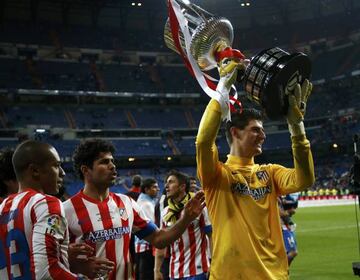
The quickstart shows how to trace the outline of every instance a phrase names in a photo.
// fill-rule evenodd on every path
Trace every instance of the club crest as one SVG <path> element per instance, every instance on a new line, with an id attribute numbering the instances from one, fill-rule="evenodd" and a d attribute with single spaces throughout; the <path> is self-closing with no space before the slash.
<path id="1" fill-rule="evenodd" d="M 125 208 L 119 208 L 119 214 L 122 220 L 127 220 L 128 218 L 127 212 Z"/>
<path id="2" fill-rule="evenodd" d="M 259 181 L 266 182 L 268 181 L 269 177 L 268 173 L 265 171 L 259 171 L 255 173 L 257 174 L 256 175 Z"/>

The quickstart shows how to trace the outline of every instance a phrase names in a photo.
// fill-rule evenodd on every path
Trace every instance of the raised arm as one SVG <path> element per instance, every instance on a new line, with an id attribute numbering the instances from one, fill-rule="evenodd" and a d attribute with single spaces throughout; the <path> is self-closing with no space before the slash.
<path id="1" fill-rule="evenodd" d="M 312 85 L 308 80 L 305 80 L 302 85 L 296 84 L 293 89 L 287 89 L 286 95 L 287 93 L 289 96 L 289 109 L 287 117 L 287 120 L 291 136 L 292 146 L 294 165 L 294 169 L 278 168 L 275 167 L 274 177 L 282 194 L 300 191 L 307 188 L 311 187 L 315 181 L 314 166 L 309 140 L 306 138 L 304 122 L 303 123 L 305 112 L 307 99 L 311 93 Z"/>
<path id="2" fill-rule="evenodd" d="M 206 108 L 201 120 L 196 140 L 196 153 L 197 169 L 198 175 L 202 185 L 205 186 L 209 185 L 215 177 L 219 171 L 220 167 L 219 165 L 218 152 L 215 142 L 219 129 L 221 122 L 221 108 L 219 102 L 213 99 L 212 99 Z"/>
<path id="3" fill-rule="evenodd" d="M 226 88 L 229 91 L 237 76 L 237 69 L 244 67 L 242 62 L 231 61 L 225 62 L 226 61 L 220 63 L 219 68 L 220 80 L 217 89 L 219 95 L 217 99 L 212 99 L 207 106 L 201 120 L 196 140 L 196 156 L 198 172 L 198 176 L 203 186 L 206 187 L 211 183 L 220 171 L 220 165 L 218 157 L 218 151 L 215 142 L 221 122 L 228 114 L 229 109 L 229 105 L 222 94 Z"/>

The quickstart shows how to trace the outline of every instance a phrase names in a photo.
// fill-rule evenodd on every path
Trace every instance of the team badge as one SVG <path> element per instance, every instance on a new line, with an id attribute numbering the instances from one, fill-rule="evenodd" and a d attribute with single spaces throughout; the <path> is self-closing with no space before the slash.
<path id="1" fill-rule="evenodd" d="M 255 173 L 257 174 L 256 175 L 258 179 L 259 180 L 265 182 L 269 179 L 269 176 L 267 172 L 265 171 L 259 171 Z"/>
<path id="2" fill-rule="evenodd" d="M 119 208 L 119 214 L 122 220 L 127 220 L 128 218 L 127 212 L 125 208 Z"/>

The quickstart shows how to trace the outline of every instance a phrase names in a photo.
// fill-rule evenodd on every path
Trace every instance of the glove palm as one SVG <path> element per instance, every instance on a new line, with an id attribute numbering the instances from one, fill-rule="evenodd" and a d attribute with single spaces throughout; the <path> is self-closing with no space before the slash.
<path id="1" fill-rule="evenodd" d="M 305 130 L 303 122 L 306 109 L 306 104 L 312 90 L 312 84 L 306 79 L 301 85 L 295 82 L 292 86 L 290 82 L 285 90 L 285 94 L 288 95 L 289 106 L 287 115 L 286 117 L 291 135 L 294 136 L 301 134 L 305 134 Z"/>

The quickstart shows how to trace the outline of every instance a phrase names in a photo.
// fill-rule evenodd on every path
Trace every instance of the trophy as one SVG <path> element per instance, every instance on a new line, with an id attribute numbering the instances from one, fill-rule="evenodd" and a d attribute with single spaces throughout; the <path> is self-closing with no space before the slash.
<path id="1" fill-rule="evenodd" d="M 200 80 L 205 79 L 208 85 L 209 76 L 205 72 L 217 67 L 219 62 L 225 59 L 232 59 L 241 60 L 245 59 L 244 55 L 238 50 L 232 49 L 232 45 L 234 37 L 233 28 L 229 20 L 223 17 L 216 16 L 208 12 L 196 5 L 184 0 L 168 0 L 169 16 L 165 25 L 164 32 L 165 45 L 182 56 L 190 71 L 194 73 L 200 84 L 205 91 L 210 97 L 215 96 L 213 92 L 206 88 L 206 84 Z M 290 90 L 292 85 L 302 82 L 310 77 L 311 71 L 311 63 L 308 57 L 304 54 L 299 52 L 291 54 L 277 47 L 274 47 L 260 52 L 251 58 L 250 62 L 247 66 L 244 74 L 241 78 L 246 95 L 249 99 L 261 106 L 266 115 L 271 119 L 275 120 L 283 118 L 287 114 L 288 106 L 288 99 L 285 93 L 287 86 Z"/>

